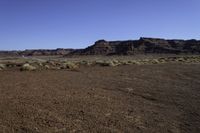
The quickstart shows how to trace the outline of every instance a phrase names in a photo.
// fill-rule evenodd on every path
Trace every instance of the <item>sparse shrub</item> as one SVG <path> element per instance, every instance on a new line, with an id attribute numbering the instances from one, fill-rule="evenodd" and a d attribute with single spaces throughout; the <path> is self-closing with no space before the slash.
<path id="1" fill-rule="evenodd" d="M 151 63 L 151 60 L 149 59 L 144 59 L 140 61 L 142 65 L 143 64 L 147 64 Z"/>
<path id="2" fill-rule="evenodd" d="M 98 61 L 95 61 L 95 65 L 104 66 L 105 65 L 105 61 L 100 60 L 96 60 Z"/>
<path id="3" fill-rule="evenodd" d="M 48 69 L 55 70 L 60 70 L 62 68 L 57 66 L 55 67 L 51 67 Z"/>
<path id="4" fill-rule="evenodd" d="M 133 64 L 132 60 L 128 60 L 127 62 L 126 60 L 126 65 L 132 65 Z"/>
<path id="5" fill-rule="evenodd" d="M 14 64 L 13 63 L 9 63 L 5 65 L 7 66 L 6 67 L 10 68 L 14 67 Z"/>
<path id="6" fill-rule="evenodd" d="M 86 66 L 92 66 L 94 64 L 92 62 L 88 62 L 87 61 Z"/>
<path id="7" fill-rule="evenodd" d="M 107 64 L 108 62 L 108 66 L 114 67 L 112 66 L 117 66 L 117 64 L 116 64 L 112 61 L 108 61 Z"/>
<path id="8" fill-rule="evenodd" d="M 48 60 L 47 62 L 46 60 L 46 63 L 52 66 L 56 66 L 56 63 L 53 61 Z"/>
<path id="9" fill-rule="evenodd" d="M 79 62 L 79 64 L 84 65 L 88 63 L 87 61 L 83 60 Z"/>
<path id="10" fill-rule="evenodd" d="M 159 64 L 160 63 L 158 59 L 154 59 L 150 62 L 154 64 Z"/>
<path id="11" fill-rule="evenodd" d="M 117 60 L 115 59 L 113 60 L 112 61 L 114 65 L 114 66 L 118 66 L 122 64 Z"/>
<path id="12" fill-rule="evenodd" d="M 111 61 L 115 64 L 119 64 L 119 61 L 115 59 L 114 59 Z"/>
<path id="13" fill-rule="evenodd" d="M 115 66 L 117 65 L 112 62 L 114 61 L 96 61 L 95 63 L 96 65 L 105 66 Z"/>
<path id="14" fill-rule="evenodd" d="M 35 71 L 36 69 L 37 68 L 27 63 L 23 65 L 20 70 L 23 71 Z"/>
<path id="15" fill-rule="evenodd" d="M 46 69 L 50 69 L 50 66 L 49 65 L 45 65 L 44 68 Z"/>
<path id="16" fill-rule="evenodd" d="M 76 64 L 72 62 L 65 62 L 67 63 L 63 63 L 61 66 L 61 69 L 74 69 L 78 68 L 77 64 Z"/>
<path id="17" fill-rule="evenodd" d="M 140 61 L 132 60 L 132 64 L 141 65 L 142 63 Z"/>
<path id="18" fill-rule="evenodd" d="M 78 64 L 87 66 L 91 66 L 93 64 L 91 62 L 83 60 L 83 61 L 78 62 Z"/>
<path id="19" fill-rule="evenodd" d="M 146 60 L 147 61 L 139 60 L 132 60 L 132 62 L 131 60 L 132 64 L 140 65 L 144 64 L 148 64 L 150 62 Z"/>
<path id="20" fill-rule="evenodd" d="M 186 59 L 179 57 L 181 58 L 177 58 L 176 61 L 180 62 L 184 62 L 185 60 Z"/>
<path id="21" fill-rule="evenodd" d="M 37 65 L 41 67 L 43 67 L 43 66 L 42 62 L 37 62 Z"/>
<path id="22" fill-rule="evenodd" d="M 196 62 L 200 62 L 200 59 L 196 58 L 195 60 Z"/>
<path id="23" fill-rule="evenodd" d="M 130 61 L 122 61 L 121 64 L 124 65 L 129 65 L 133 63 Z"/>
<path id="24" fill-rule="evenodd" d="M 169 57 L 167 58 L 169 61 L 173 61 L 172 62 L 177 60 L 177 58 L 175 57 Z"/>
<path id="25" fill-rule="evenodd" d="M 151 59 L 145 59 L 142 61 L 147 62 L 151 61 L 149 60 Z"/>
<path id="26" fill-rule="evenodd" d="M 0 70 L 2 70 L 6 68 L 7 67 L 3 64 L 0 64 Z"/>
<path id="27" fill-rule="evenodd" d="M 104 63 L 105 62 L 101 60 L 97 60 L 96 62 L 95 60 L 95 64 L 100 65 Z"/>
<path id="28" fill-rule="evenodd" d="M 166 63 L 167 60 L 163 58 L 161 58 L 157 60 L 161 63 Z"/>

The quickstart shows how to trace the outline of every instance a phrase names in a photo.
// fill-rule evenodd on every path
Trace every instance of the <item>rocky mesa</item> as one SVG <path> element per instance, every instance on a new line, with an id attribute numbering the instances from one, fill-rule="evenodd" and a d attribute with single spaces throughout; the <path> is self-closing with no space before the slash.
<path id="1" fill-rule="evenodd" d="M 141 38 L 138 40 L 118 41 L 109 41 L 101 40 L 97 41 L 94 45 L 90 46 L 85 49 L 80 50 L 76 50 L 69 54 L 74 55 L 125 55 L 144 54 L 149 54 L 147 53 L 156 54 L 200 54 L 200 41 L 192 39 L 193 40 L 168 40 L 156 38 Z"/>
<path id="2" fill-rule="evenodd" d="M 84 55 L 126 55 L 147 54 L 200 54 L 200 40 L 194 40 L 196 39 L 188 40 L 177 40 L 179 39 L 173 40 L 169 40 L 157 38 L 145 38 L 143 37 L 138 40 L 117 41 L 111 41 L 101 40 L 97 41 L 92 45 L 84 49 L 67 49 L 61 48 L 53 50 L 44 49 L 19 51 L 0 51 L 0 56 L 50 56 L 59 55 L 63 56 Z"/>

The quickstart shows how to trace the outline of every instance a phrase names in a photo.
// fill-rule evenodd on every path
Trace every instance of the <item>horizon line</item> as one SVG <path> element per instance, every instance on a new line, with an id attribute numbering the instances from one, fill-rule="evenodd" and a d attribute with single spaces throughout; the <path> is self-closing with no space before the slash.
<path id="1" fill-rule="evenodd" d="M 127 39 L 117 40 L 113 40 L 99 39 L 92 44 L 88 45 L 84 47 L 76 48 L 77 47 L 71 48 L 73 47 L 66 48 L 68 47 L 63 47 L 47 48 L 33 48 L 17 49 L 0 49 L 1 52 L 14 51 L 21 51 L 36 50 L 56 50 L 63 49 L 67 49 L 71 50 L 70 49 L 74 50 L 83 49 L 88 47 L 94 44 L 96 44 L 94 43 L 102 40 L 109 42 L 125 41 L 136 41 L 142 39 L 154 39 L 169 40 L 173 40 L 188 41 L 192 40 L 199 41 L 200 41 L 200 39 L 196 39 L 192 38 L 188 39 L 190 38 L 186 39 L 187 38 L 183 39 L 178 38 L 180 39 L 165 38 L 161 37 L 162 38 L 156 37 L 139 37 L 139 39 Z"/>

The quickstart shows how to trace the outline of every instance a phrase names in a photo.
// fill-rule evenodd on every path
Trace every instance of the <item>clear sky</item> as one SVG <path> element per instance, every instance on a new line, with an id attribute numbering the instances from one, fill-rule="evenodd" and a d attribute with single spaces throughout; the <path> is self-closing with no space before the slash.
<path id="1" fill-rule="evenodd" d="M 0 0 L 0 50 L 16 50 L 44 48 L 50 49 L 55 48 L 83 48 L 94 43 L 95 41 L 100 39 L 111 40 L 120 40 L 137 39 L 140 37 L 156 37 L 172 39 L 174 38 L 179 39 L 200 39 L 200 0 Z"/>

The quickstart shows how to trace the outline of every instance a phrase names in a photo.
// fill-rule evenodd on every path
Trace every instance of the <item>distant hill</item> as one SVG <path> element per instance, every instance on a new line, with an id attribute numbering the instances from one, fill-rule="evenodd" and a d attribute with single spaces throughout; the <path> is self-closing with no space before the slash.
<path id="1" fill-rule="evenodd" d="M 0 51 L 0 56 L 44 56 L 59 55 L 66 55 L 72 52 L 73 51 L 75 50 L 73 49 L 64 49 L 60 48 L 58 49 L 52 49 L 54 50 L 48 49 L 38 49 L 32 50 L 16 51 Z"/>
<path id="2" fill-rule="evenodd" d="M 200 41 L 192 39 L 193 40 L 169 40 L 157 38 L 141 38 L 138 40 L 116 41 L 112 41 L 100 40 L 96 42 L 95 43 L 95 44 L 88 47 L 84 49 L 63 49 L 61 48 L 53 50 L 38 49 L 34 50 L 16 51 L 0 51 L 0 56 L 40 56 L 61 55 L 65 56 L 82 55 L 125 55 L 146 54 L 196 54 L 200 54 Z"/>

